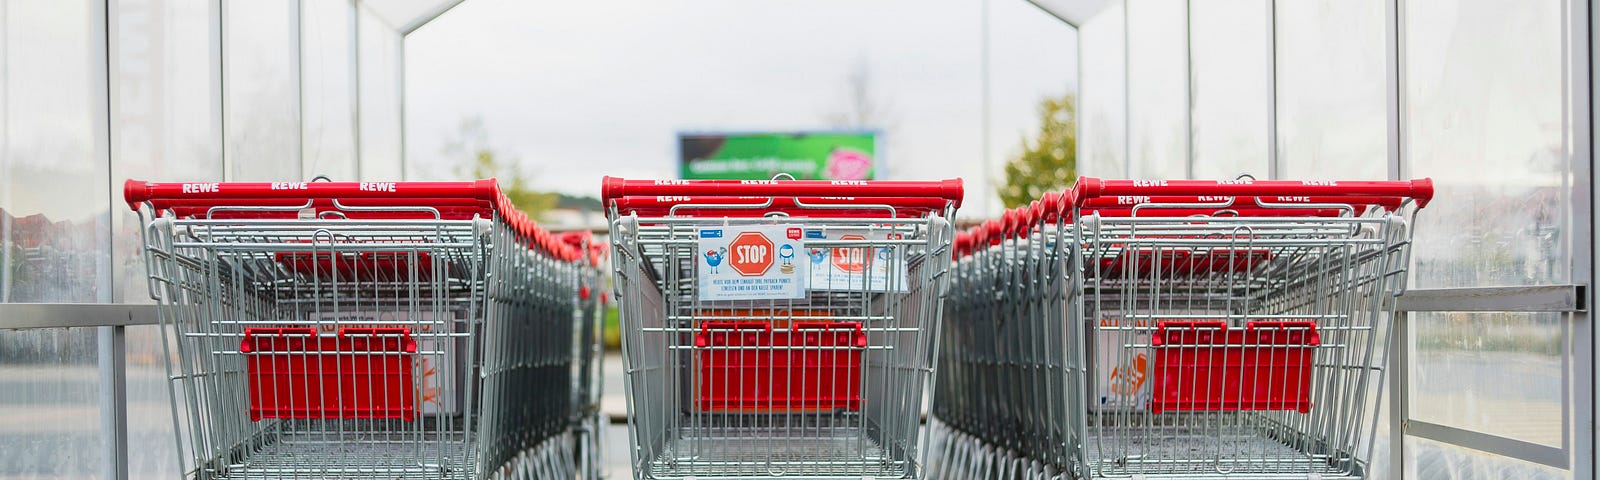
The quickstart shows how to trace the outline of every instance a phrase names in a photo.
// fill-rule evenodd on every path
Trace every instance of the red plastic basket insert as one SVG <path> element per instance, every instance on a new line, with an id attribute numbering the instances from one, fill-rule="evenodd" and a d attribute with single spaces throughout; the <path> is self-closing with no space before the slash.
<path id="1" fill-rule="evenodd" d="M 795 321 L 789 324 L 789 330 L 773 332 L 771 323 L 763 321 L 716 321 L 703 323 L 695 338 L 699 367 L 697 408 L 702 411 L 741 412 L 860 410 L 861 358 L 868 341 L 859 322 L 840 322 Z"/>
<path id="2" fill-rule="evenodd" d="M 367 251 L 363 252 L 279 252 L 275 254 L 275 260 L 293 273 L 326 280 L 355 281 L 397 281 L 412 280 L 425 281 L 432 278 L 434 266 L 429 252 L 400 252 Z M 415 275 L 411 275 L 414 267 Z"/>
<path id="3" fill-rule="evenodd" d="M 1310 321 L 1270 321 L 1248 322 L 1245 329 L 1230 328 L 1222 321 L 1162 321 L 1150 341 L 1156 351 L 1155 364 L 1151 374 L 1152 392 L 1149 409 L 1153 413 L 1172 411 L 1217 411 L 1292 410 L 1307 414 L 1313 406 L 1310 400 L 1314 349 L 1321 344 L 1315 323 Z"/>
<path id="4" fill-rule="evenodd" d="M 408 328 L 350 328 L 342 328 L 336 336 L 319 336 L 313 328 L 247 328 L 239 349 L 247 359 L 251 421 L 269 418 L 318 419 L 399 419 L 412 422 L 416 413 L 413 363 L 417 348 Z"/>

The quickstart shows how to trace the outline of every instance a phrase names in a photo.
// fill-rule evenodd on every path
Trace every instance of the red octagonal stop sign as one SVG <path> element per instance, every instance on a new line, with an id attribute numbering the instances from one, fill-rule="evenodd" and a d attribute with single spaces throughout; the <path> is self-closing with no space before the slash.
<path id="1" fill-rule="evenodd" d="M 729 243 L 729 266 L 743 276 L 760 276 L 767 272 L 773 265 L 774 244 L 763 234 L 759 232 L 741 232 Z"/>
<path id="2" fill-rule="evenodd" d="M 872 258 L 865 253 L 870 249 L 866 247 L 837 247 L 832 249 L 832 262 L 835 267 L 842 271 L 850 273 L 863 273 L 870 264 Z M 865 236 L 852 234 L 840 236 L 839 240 L 865 240 Z"/>

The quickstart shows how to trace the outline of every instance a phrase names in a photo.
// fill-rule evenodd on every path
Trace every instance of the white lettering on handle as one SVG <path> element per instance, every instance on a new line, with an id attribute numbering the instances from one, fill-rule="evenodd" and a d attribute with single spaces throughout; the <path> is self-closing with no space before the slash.
<path id="1" fill-rule="evenodd" d="M 1148 187 L 1167 186 L 1167 180 L 1133 180 L 1134 187 Z"/>
<path id="2" fill-rule="evenodd" d="M 216 193 L 220 191 L 220 183 L 183 183 L 181 186 L 181 192 L 185 194 L 204 193 Z"/>
<path id="3" fill-rule="evenodd" d="M 360 182 L 358 187 L 360 191 L 383 192 L 396 192 L 396 182 Z"/>
<path id="4" fill-rule="evenodd" d="M 304 190 L 308 189 L 308 182 L 272 182 L 270 186 L 271 190 Z"/>

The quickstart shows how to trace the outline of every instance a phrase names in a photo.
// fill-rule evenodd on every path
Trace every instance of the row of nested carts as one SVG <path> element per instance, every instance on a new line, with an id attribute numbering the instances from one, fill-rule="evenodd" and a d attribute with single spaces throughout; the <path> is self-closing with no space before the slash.
<path id="1" fill-rule="evenodd" d="M 1389 317 L 1406 281 L 1411 219 L 1432 197 L 1431 182 L 1104 180 L 1089 178 L 964 232 L 950 224 L 964 194 L 961 181 L 720 181 L 607 179 L 601 189 L 610 224 L 609 249 L 583 234 L 550 235 L 515 210 L 494 182 L 127 183 L 125 198 L 140 213 L 150 291 L 168 328 L 173 410 L 186 477 L 440 479 L 598 477 L 598 333 L 607 259 L 618 300 L 632 476 L 639 479 L 809 478 L 820 479 L 1365 478 L 1387 358 Z"/>
<path id="2" fill-rule="evenodd" d="M 620 303 L 633 477 L 641 479 L 807 478 L 812 479 L 924 478 L 977 479 L 1196 478 L 1285 479 L 1366 477 L 1387 357 L 1390 317 L 1406 282 L 1412 219 L 1433 196 L 1431 181 L 1104 180 L 1089 178 L 959 233 L 949 223 L 962 198 L 961 181 L 917 182 L 606 180 L 602 198 L 611 219 L 614 279 Z"/>
<path id="3" fill-rule="evenodd" d="M 124 199 L 139 215 L 150 294 L 158 303 L 164 335 L 180 464 L 185 479 L 367 479 L 598 478 L 598 339 L 604 287 L 600 268 L 606 251 L 585 233 L 550 234 L 513 208 L 495 181 L 458 182 L 160 183 L 129 180 Z"/>

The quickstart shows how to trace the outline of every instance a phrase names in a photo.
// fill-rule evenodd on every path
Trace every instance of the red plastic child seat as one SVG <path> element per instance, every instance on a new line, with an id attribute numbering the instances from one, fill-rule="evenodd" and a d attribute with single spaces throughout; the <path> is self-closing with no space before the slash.
<path id="1" fill-rule="evenodd" d="M 773 332 L 770 323 L 759 321 L 703 322 L 695 340 L 699 361 L 698 397 L 697 408 L 702 411 L 742 412 L 860 410 L 861 358 L 868 341 L 859 322 L 793 322 L 788 331 Z"/>
<path id="2" fill-rule="evenodd" d="M 319 336 L 314 328 L 247 328 L 239 349 L 248 359 L 250 411 L 252 422 L 267 418 L 319 419 L 389 419 L 414 420 L 416 411 L 413 378 L 413 360 L 417 347 L 407 328 L 341 328 L 337 336 Z"/>
<path id="3" fill-rule="evenodd" d="M 1310 400 L 1313 352 L 1320 342 L 1315 323 L 1310 321 L 1271 321 L 1249 322 L 1245 329 L 1235 329 L 1220 321 L 1161 321 L 1151 342 L 1157 354 L 1152 374 L 1153 388 L 1149 409 L 1153 414 L 1168 411 L 1218 411 L 1293 410 L 1307 414 L 1313 405 Z"/>

